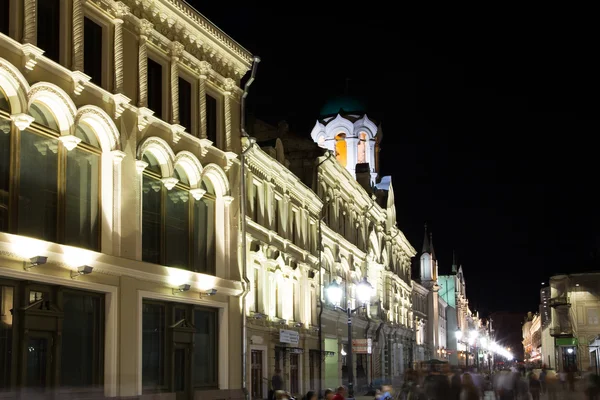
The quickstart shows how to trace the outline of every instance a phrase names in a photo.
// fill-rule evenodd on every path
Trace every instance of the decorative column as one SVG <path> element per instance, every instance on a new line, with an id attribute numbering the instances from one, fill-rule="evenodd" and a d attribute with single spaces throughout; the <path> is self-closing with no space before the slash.
<path id="1" fill-rule="evenodd" d="M 232 131 L 232 125 L 231 104 L 233 92 L 232 92 L 237 85 L 233 79 L 227 78 L 224 83 L 225 92 L 224 93 L 224 106 L 225 138 L 225 147 L 226 151 L 232 151 L 233 149 L 232 140 L 233 142 Z"/>
<path id="2" fill-rule="evenodd" d="M 179 124 L 179 89 L 178 85 L 179 75 L 179 60 L 185 47 L 179 42 L 171 42 L 169 45 L 169 52 L 171 57 L 170 74 L 171 100 L 171 124 Z"/>
<path id="3" fill-rule="evenodd" d="M 72 69 L 76 71 L 84 71 L 84 19 L 83 0 L 73 0 L 73 8 L 72 10 L 73 14 L 72 19 L 73 23 L 72 28 Z M 97 51 L 101 51 L 101 49 L 96 49 Z"/>
<path id="4" fill-rule="evenodd" d="M 198 101 L 199 107 L 200 124 L 199 129 L 199 135 L 200 139 L 207 139 L 207 126 L 206 103 L 206 81 L 210 73 L 211 67 L 209 63 L 205 61 L 201 61 L 198 68 L 199 76 L 198 89 L 199 87 L 198 93 L 199 97 Z"/>
<path id="5" fill-rule="evenodd" d="M 117 2 L 116 7 L 116 17 L 113 21 L 115 30 L 114 31 L 114 93 L 123 93 L 123 41 L 123 17 L 129 13 L 129 9 L 123 2 Z"/>
<path id="6" fill-rule="evenodd" d="M 148 104 L 147 83 L 147 43 L 148 37 L 153 28 L 153 24 L 142 18 L 138 23 L 139 46 L 138 53 L 138 79 L 139 83 L 138 94 L 138 107 L 142 107 L 147 108 Z"/>
<path id="7" fill-rule="evenodd" d="M 112 242 L 113 246 L 112 255 L 118 257 L 121 255 L 121 220 L 122 176 L 122 161 L 127 154 L 119 150 L 115 150 L 111 152 L 113 159 L 113 180 L 112 184 L 113 188 L 113 203 L 112 212 L 113 218 L 112 235 L 113 233 Z"/>
<path id="8" fill-rule="evenodd" d="M 36 21 L 37 11 L 37 0 L 25 0 L 24 5 L 24 22 L 23 39 L 24 43 L 36 44 L 37 40 L 37 25 Z"/>

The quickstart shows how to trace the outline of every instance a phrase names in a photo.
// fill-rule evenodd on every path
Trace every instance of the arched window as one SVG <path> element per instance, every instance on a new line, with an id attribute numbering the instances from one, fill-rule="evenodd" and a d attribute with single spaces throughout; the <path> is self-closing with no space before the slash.
<path id="1" fill-rule="evenodd" d="M 357 153 L 357 163 L 359 164 L 363 163 L 367 163 L 367 134 L 363 132 L 361 132 L 359 136 L 358 146 Z"/>
<path id="2" fill-rule="evenodd" d="M 189 178 L 181 166 L 175 166 L 174 176 L 178 181 L 176 185 L 169 190 L 161 181 L 161 168 L 158 160 L 149 153 L 145 153 L 142 160 L 149 164 L 144 171 L 143 184 L 142 260 L 149 262 L 193 270 L 198 272 L 214 274 L 214 195 L 209 187 L 203 181 L 200 188 L 207 192 L 198 201 L 191 195 Z"/>
<path id="3" fill-rule="evenodd" d="M 7 97 L 1 88 L 0 89 L 0 110 L 3 111 L 10 113 L 11 109 L 10 110 L 10 105 L 9 101 Z"/>
<path id="4" fill-rule="evenodd" d="M 100 211 L 99 207 L 100 193 L 100 173 L 101 151 L 96 134 L 90 127 L 82 123 L 74 130 L 77 142 L 72 148 L 73 141 L 62 142 L 57 119 L 51 110 L 42 103 L 33 103 L 28 110 L 35 120 L 26 130 L 20 131 L 10 123 L 6 111 L 0 111 L 0 230 L 11 232 L 44 240 L 95 250 L 100 249 Z"/>
<path id="5" fill-rule="evenodd" d="M 346 139 L 345 141 L 346 136 L 344 133 L 340 133 L 335 137 L 336 143 L 335 147 L 336 151 L 336 158 L 344 168 L 347 164 L 347 148 Z"/>

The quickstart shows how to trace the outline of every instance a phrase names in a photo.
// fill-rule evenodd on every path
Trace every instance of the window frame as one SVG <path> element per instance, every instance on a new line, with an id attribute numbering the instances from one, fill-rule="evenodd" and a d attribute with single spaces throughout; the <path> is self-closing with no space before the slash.
<path id="1" fill-rule="evenodd" d="M 185 64 L 179 62 L 178 67 L 178 77 L 188 82 L 191 87 L 191 99 L 190 110 L 191 116 L 190 127 L 186 127 L 186 132 L 195 137 L 199 137 L 200 125 L 198 97 L 199 87 L 198 80 Z M 181 115 L 181 105 L 178 98 L 177 100 L 179 109 L 179 115 Z"/>
<path id="2" fill-rule="evenodd" d="M 213 97 L 216 101 L 216 141 L 212 145 L 218 148 L 223 150 L 225 142 L 224 133 L 224 105 L 225 97 L 223 93 L 215 86 L 211 82 L 207 80 L 205 86 L 206 95 Z M 207 123 L 206 132 L 208 139 L 208 122 Z M 204 116 L 207 122 L 208 120 L 208 114 Z M 206 114 L 209 111 L 205 110 Z"/>
<path id="3" fill-rule="evenodd" d="M 150 41 L 147 41 L 147 60 L 151 60 L 162 66 L 161 77 L 161 91 L 162 89 L 161 107 L 162 107 L 160 120 L 169 123 L 171 119 L 171 115 L 170 104 L 172 95 L 170 89 L 170 60 L 167 55 L 163 52 Z M 150 94 L 149 87 L 147 87 L 148 108 L 149 108 L 150 98 Z M 155 115 L 157 110 L 152 110 Z M 148 82 L 147 78 L 146 82 Z"/>
<path id="4" fill-rule="evenodd" d="M 163 324 L 164 330 L 163 334 L 164 342 L 164 354 L 162 367 L 164 384 L 157 388 L 143 387 L 143 375 L 140 375 L 142 386 L 142 395 L 146 394 L 161 393 L 175 393 L 175 384 L 173 374 L 175 369 L 174 352 L 177 346 L 172 333 L 173 325 L 178 321 L 174 321 L 176 309 L 185 309 L 186 321 L 190 322 L 194 328 L 196 324 L 195 317 L 195 311 L 211 312 L 215 326 L 213 342 L 215 343 L 214 350 L 215 355 L 214 360 L 215 383 L 206 385 L 196 385 L 194 378 L 194 351 L 196 348 L 194 341 L 192 341 L 190 356 L 186 362 L 189 376 L 189 389 L 193 395 L 196 390 L 202 390 L 219 389 L 220 385 L 220 364 L 219 353 L 221 344 L 220 341 L 220 309 L 215 307 L 204 305 L 188 303 L 182 303 L 171 301 L 144 297 L 141 299 L 142 309 L 145 304 L 150 304 L 163 306 L 165 311 Z M 143 311 L 141 322 L 143 327 Z M 143 342 L 141 349 L 143 358 Z"/>
<path id="5" fill-rule="evenodd" d="M 69 152 L 59 139 L 61 135 L 60 131 L 55 131 L 34 121 L 25 131 L 30 134 L 58 141 L 57 160 L 57 181 L 56 240 L 57 244 L 65 244 L 66 208 L 67 160 Z M 20 161 L 21 137 L 22 133 L 11 121 L 10 140 L 11 147 L 10 156 L 10 164 L 8 218 L 8 233 L 19 234 L 19 213 L 20 179 L 21 166 Z M 96 218 L 97 236 L 95 243 L 95 247 L 90 249 L 82 248 L 93 251 L 101 251 L 102 229 L 102 149 L 88 144 L 82 141 L 71 151 L 79 150 L 96 155 L 98 159 L 98 180 L 97 201 L 98 209 Z M 4 117 L 6 113 L 0 110 L 0 117 Z M 44 238 L 36 238 L 45 241 L 49 241 Z M 93 133 L 96 134 L 91 127 Z"/>
<path id="6" fill-rule="evenodd" d="M 196 202 L 202 202 L 205 198 L 211 200 L 216 211 L 216 195 L 206 192 L 199 201 L 191 195 L 189 186 L 179 181 L 172 189 L 186 190 L 188 197 L 188 249 L 187 266 L 184 270 L 202 273 L 216 275 L 216 250 L 213 255 L 215 259 L 211 265 L 203 271 L 195 270 L 194 267 L 195 260 L 194 253 L 194 236 L 196 227 L 194 223 L 195 214 L 194 213 L 194 207 Z M 169 191 L 161 181 L 162 175 L 147 168 L 143 170 L 142 177 L 148 177 L 157 181 L 161 185 L 160 200 L 161 202 L 160 207 L 161 213 L 160 218 L 159 261 L 159 265 L 166 265 L 167 255 L 166 222 L 167 214 L 166 212 L 167 198 Z M 215 247 L 216 245 L 216 228 L 213 232 Z M 142 219 L 144 214 L 143 199 L 143 192 L 142 195 Z M 212 212 L 215 220 L 213 225 L 216 227 L 216 212 Z M 142 249 L 145 248 L 142 241 Z M 143 260 L 141 260 L 145 262 L 151 262 Z"/>
<path id="7" fill-rule="evenodd" d="M 105 90 L 109 90 L 113 89 L 114 64 L 113 60 L 114 58 L 113 49 L 111 45 L 114 39 L 112 34 L 114 27 L 112 21 L 89 2 L 83 3 L 84 17 L 89 19 L 98 25 L 102 28 L 101 64 L 101 82 L 99 86 Z M 83 51 L 83 58 L 85 61 L 85 45 Z M 90 80 L 90 84 L 97 84 Z M 85 36 L 85 28 L 83 34 Z"/>
<path id="8" fill-rule="evenodd" d="M 98 336 L 95 340 L 99 346 L 94 345 L 94 355 L 98 358 L 92 362 L 94 371 L 93 376 L 94 383 L 93 387 L 76 388 L 63 386 L 61 381 L 62 373 L 62 365 L 56 361 L 62 361 L 60 356 L 62 352 L 62 340 L 56 340 L 51 355 L 60 355 L 50 361 L 51 369 L 47 373 L 51 378 L 47 385 L 47 389 L 54 389 L 59 394 L 84 391 L 86 393 L 104 393 L 105 385 L 110 379 L 106 378 L 105 371 L 107 315 L 106 302 L 107 293 L 63 286 L 44 282 L 20 280 L 9 278 L 0 277 L 0 287 L 11 287 L 13 291 L 13 309 L 21 309 L 29 305 L 29 292 L 34 291 L 44 292 L 48 296 L 48 300 L 62 311 L 64 306 L 64 293 L 78 294 L 98 298 L 99 302 L 98 314 L 94 331 Z M 26 373 L 20 361 L 24 356 L 24 335 L 21 335 L 26 328 L 22 323 L 22 318 L 29 318 L 22 315 L 13 315 L 14 321 L 12 328 L 12 354 L 10 359 L 11 369 L 8 377 L 9 387 L 0 390 L 0 393 L 15 393 L 21 388 L 20 384 L 26 377 Z M 54 335 L 58 336 L 63 329 L 45 331 L 41 328 L 37 329 L 30 328 L 34 337 L 39 334 L 47 332 L 49 336 Z M 64 321 L 64 313 L 59 320 Z"/>

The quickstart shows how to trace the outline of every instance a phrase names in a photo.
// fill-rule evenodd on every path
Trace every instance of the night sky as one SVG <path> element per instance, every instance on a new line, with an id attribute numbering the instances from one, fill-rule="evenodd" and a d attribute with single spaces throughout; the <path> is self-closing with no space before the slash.
<path id="1" fill-rule="evenodd" d="M 552 273 L 600 270 L 600 243 L 598 187 L 599 80 L 596 33 L 587 28 L 584 10 L 573 20 L 563 8 L 557 15 L 527 14 L 510 10 L 503 16 L 499 10 L 470 10 L 484 14 L 476 25 L 465 17 L 417 18 L 388 10 L 369 9 L 367 2 L 359 8 L 310 7 L 305 3 L 277 3 L 279 7 L 224 6 L 218 2 L 189 1 L 192 5 L 250 51 L 262 58 L 249 98 L 250 111 L 271 124 L 286 119 L 292 131 L 308 136 L 323 104 L 332 96 L 344 94 L 349 78 L 348 93 L 365 99 L 369 117 L 383 122 L 382 175 L 393 175 L 398 224 L 414 247 L 421 250 L 424 222 L 430 225 L 442 275 L 450 271 L 453 248 L 464 268 L 468 297 L 474 309 L 483 315 L 495 311 L 527 312 L 537 310 L 540 286 Z"/>

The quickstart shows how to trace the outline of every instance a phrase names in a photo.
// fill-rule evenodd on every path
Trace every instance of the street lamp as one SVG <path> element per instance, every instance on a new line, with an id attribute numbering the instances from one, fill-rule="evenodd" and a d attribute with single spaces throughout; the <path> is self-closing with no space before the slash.
<path id="1" fill-rule="evenodd" d="M 335 281 L 329 284 L 326 290 L 327 300 L 335 307 L 333 308 L 347 313 L 348 335 L 348 343 L 349 343 L 347 355 L 348 373 L 348 398 L 351 399 L 354 397 L 354 391 L 353 387 L 354 383 L 353 358 L 352 337 L 352 314 L 361 308 L 366 308 L 366 306 L 369 302 L 373 292 L 373 286 L 370 284 L 365 277 L 356 287 L 356 294 L 361 306 L 354 309 L 352 309 L 350 300 L 348 300 L 346 309 L 340 306 L 343 293 L 341 286 Z"/>

